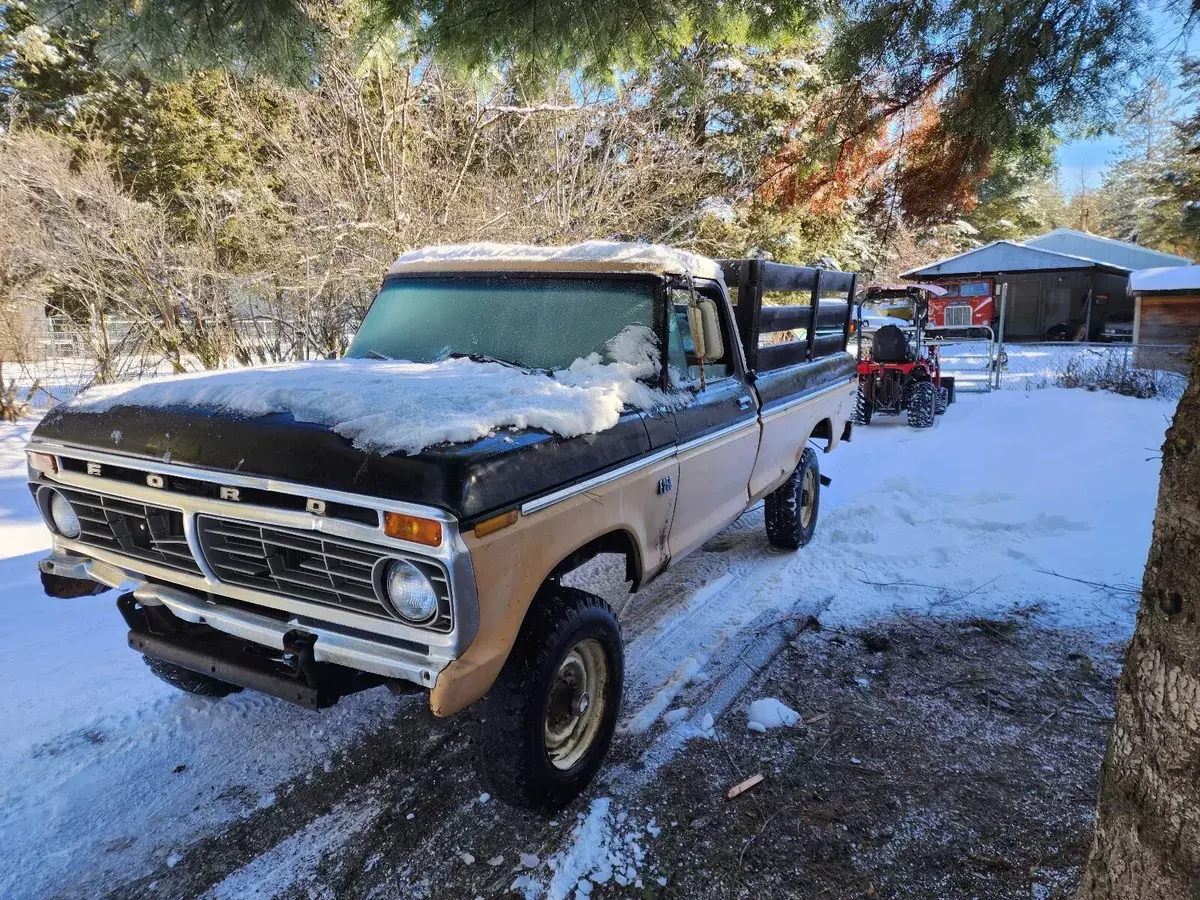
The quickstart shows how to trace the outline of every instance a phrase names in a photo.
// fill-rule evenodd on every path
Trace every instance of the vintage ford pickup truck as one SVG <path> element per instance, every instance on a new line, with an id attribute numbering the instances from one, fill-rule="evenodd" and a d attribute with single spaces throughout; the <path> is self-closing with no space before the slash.
<path id="1" fill-rule="evenodd" d="M 603 762 L 621 707 L 624 660 L 618 619 L 603 599 L 563 584 L 563 577 L 602 553 L 621 555 L 635 591 L 765 498 L 766 538 L 779 548 L 798 549 L 816 527 L 821 479 L 812 442 L 828 451 L 849 436 L 856 386 L 855 360 L 846 350 L 854 276 L 751 259 L 717 261 L 654 245 L 591 242 L 566 249 L 490 245 L 432 248 L 404 255 L 391 267 L 345 358 L 96 388 L 44 417 L 28 446 L 30 490 L 54 536 L 52 554 L 39 563 L 47 594 L 65 599 L 117 588 L 129 642 L 157 676 L 190 693 L 218 697 L 247 687 L 315 709 L 373 685 L 428 692 L 432 713 L 446 717 L 476 703 L 485 738 L 481 764 L 503 798 L 543 809 L 560 808 L 585 787 Z"/>

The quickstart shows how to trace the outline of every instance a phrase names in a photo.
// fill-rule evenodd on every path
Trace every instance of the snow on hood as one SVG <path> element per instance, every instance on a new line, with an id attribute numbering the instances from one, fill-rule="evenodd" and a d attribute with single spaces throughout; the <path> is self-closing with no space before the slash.
<path id="1" fill-rule="evenodd" d="M 410 251 L 397 258 L 388 272 L 415 271 L 446 271 L 492 269 L 563 271 L 602 271 L 625 270 L 696 276 L 719 280 L 724 277 L 720 266 L 708 257 L 663 245 L 593 240 L 570 246 L 542 246 L 490 243 L 432 246 Z"/>
<path id="2" fill-rule="evenodd" d="M 212 410 L 253 417 L 289 412 L 296 420 L 329 426 L 359 449 L 383 454 L 400 451 L 413 455 L 432 445 L 475 441 L 502 429 L 540 429 L 566 437 L 602 432 L 615 426 L 625 406 L 646 410 L 663 406 L 678 408 L 689 396 L 650 388 L 637 379 L 656 375 L 660 358 L 652 332 L 643 326 L 631 326 L 607 343 L 608 362 L 596 353 L 552 374 L 521 370 L 502 364 L 458 358 L 432 363 L 354 359 L 287 364 L 94 387 L 72 400 L 67 407 L 82 412 L 103 412 L 120 407 L 179 407 Z"/>

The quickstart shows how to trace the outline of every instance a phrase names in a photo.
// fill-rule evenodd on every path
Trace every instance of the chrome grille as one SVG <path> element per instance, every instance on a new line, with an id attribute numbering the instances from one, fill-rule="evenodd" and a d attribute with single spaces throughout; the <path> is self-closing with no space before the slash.
<path id="1" fill-rule="evenodd" d="M 958 326 L 968 326 L 972 324 L 972 307 L 968 304 L 956 304 L 945 307 L 945 326 L 949 327 Z"/>
<path id="2" fill-rule="evenodd" d="M 437 618 L 428 627 L 445 633 L 451 631 L 450 593 L 447 575 L 436 563 L 341 538 L 314 532 L 275 528 L 236 520 L 201 515 L 197 520 L 197 532 L 204 557 L 216 577 L 224 583 L 353 610 L 357 612 L 392 619 L 396 618 L 382 598 L 382 580 L 387 560 L 403 558 L 417 567 L 431 582 L 440 602 Z"/>
<path id="3" fill-rule="evenodd" d="M 78 542 L 198 575 L 200 570 L 187 543 L 183 527 L 183 514 L 179 511 L 59 486 L 55 488 L 65 496 L 79 517 L 82 530 Z"/>

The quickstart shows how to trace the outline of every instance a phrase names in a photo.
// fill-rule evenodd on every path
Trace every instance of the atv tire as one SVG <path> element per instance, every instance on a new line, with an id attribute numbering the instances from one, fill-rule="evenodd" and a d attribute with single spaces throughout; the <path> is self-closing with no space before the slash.
<path id="1" fill-rule="evenodd" d="M 180 690 L 193 695 L 211 698 L 220 698 L 242 691 L 241 687 L 167 662 L 150 656 L 143 656 L 144 661 L 154 675 L 168 684 Z"/>
<path id="2" fill-rule="evenodd" d="M 944 386 L 935 387 L 935 399 L 936 403 L 934 412 L 938 415 L 944 414 L 948 406 L 949 400 L 948 388 Z"/>
<path id="3" fill-rule="evenodd" d="M 497 796 L 515 806 L 552 812 L 562 808 L 586 788 L 602 764 L 614 733 L 620 709 L 624 669 L 623 649 L 618 621 L 610 606 L 596 595 L 552 583 L 541 590 L 531 606 L 503 670 L 480 705 L 479 742 L 481 768 Z"/>
<path id="4" fill-rule="evenodd" d="M 936 412 L 936 389 L 932 381 L 919 381 L 913 385 L 909 396 L 908 407 L 908 424 L 915 428 L 930 428 L 934 423 Z"/>
<path id="5" fill-rule="evenodd" d="M 955 403 L 955 378 L 951 376 L 941 378 L 941 385 L 946 393 L 946 406 Z"/>
<path id="6" fill-rule="evenodd" d="M 857 425 L 869 425 L 872 417 L 873 409 L 873 404 L 867 398 L 862 387 L 861 383 L 856 394 L 855 406 L 852 418 L 853 423 Z"/>
<path id="7" fill-rule="evenodd" d="M 811 539 L 815 531 L 819 510 L 820 488 L 820 476 L 816 452 L 810 447 L 805 447 L 799 463 L 787 481 L 765 498 L 765 516 L 766 530 L 769 543 L 781 549 L 795 550 L 806 545 Z"/>

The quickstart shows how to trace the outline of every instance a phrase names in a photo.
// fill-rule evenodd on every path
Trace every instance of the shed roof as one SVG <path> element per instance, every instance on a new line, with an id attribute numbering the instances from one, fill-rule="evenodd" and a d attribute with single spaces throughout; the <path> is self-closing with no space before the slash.
<path id="1" fill-rule="evenodd" d="M 1112 273 L 1126 275 L 1135 270 L 1156 267 L 1187 266 L 1192 260 L 1121 241 L 1067 228 L 1060 228 L 1022 242 L 1000 240 L 902 274 L 903 278 L 996 274 L 1002 273 L 1077 270 L 1093 268 Z"/>
<path id="2" fill-rule="evenodd" d="M 1136 271 L 1130 276 L 1130 289 L 1136 293 L 1148 293 L 1182 291 L 1190 291 L 1200 293 L 1200 265 L 1150 268 Z"/>
<path id="3" fill-rule="evenodd" d="M 1024 241 L 1025 246 L 1036 247 L 1047 250 L 1092 259 L 1131 270 L 1159 267 L 1186 266 L 1193 261 L 1184 257 L 1154 250 L 1131 243 L 1068 228 L 1059 228 L 1042 235 Z"/>
<path id="4" fill-rule="evenodd" d="M 999 240 L 983 246 L 939 261 L 930 265 L 902 273 L 907 280 L 943 276 L 964 276 L 1003 273 L 1098 269 L 1126 275 L 1130 270 L 1088 258 L 1062 253 L 1005 240 Z"/>

